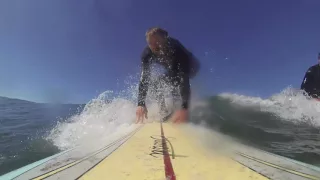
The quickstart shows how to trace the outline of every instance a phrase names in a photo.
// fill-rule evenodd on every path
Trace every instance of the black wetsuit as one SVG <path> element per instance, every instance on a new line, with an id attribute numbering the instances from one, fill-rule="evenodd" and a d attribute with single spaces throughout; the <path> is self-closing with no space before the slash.
<path id="1" fill-rule="evenodd" d="M 150 67 L 152 63 L 157 63 L 163 66 L 167 71 L 164 77 L 165 81 L 173 86 L 178 88 L 182 101 L 182 108 L 188 109 L 190 94 L 190 87 L 189 78 L 193 77 L 197 72 L 199 68 L 199 63 L 189 51 L 185 49 L 181 43 L 177 40 L 173 38 L 169 37 L 165 46 L 163 49 L 163 53 L 156 54 L 152 52 L 150 48 L 146 47 L 143 52 L 141 57 L 142 65 L 142 70 L 140 82 L 139 87 L 138 102 L 138 106 L 145 106 L 145 101 L 147 92 L 150 85 Z M 164 101 L 165 98 L 161 97 L 163 100 L 159 101 Z"/>
<path id="2" fill-rule="evenodd" d="M 304 79 L 301 85 L 301 89 L 305 91 L 309 94 L 308 95 L 315 98 L 319 98 L 320 96 L 320 65 L 318 64 L 309 68 L 305 75 Z"/>

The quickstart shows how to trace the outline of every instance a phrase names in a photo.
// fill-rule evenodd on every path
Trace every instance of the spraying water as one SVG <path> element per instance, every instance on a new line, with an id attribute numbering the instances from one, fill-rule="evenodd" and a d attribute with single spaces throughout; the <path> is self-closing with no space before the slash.
<path id="1" fill-rule="evenodd" d="M 73 116 L 68 119 L 67 122 L 58 123 L 58 124 L 51 132 L 48 139 L 53 141 L 54 145 L 55 145 L 61 149 L 66 149 L 74 147 L 79 145 L 83 145 L 87 144 L 93 140 L 96 140 L 110 135 L 118 131 L 123 130 L 130 127 L 130 126 L 134 120 L 135 107 L 136 107 L 133 103 L 125 99 L 117 98 L 109 102 L 107 97 L 111 92 L 106 92 L 101 94 L 98 98 L 94 99 L 87 104 L 81 113 Z"/>
<path id="2" fill-rule="evenodd" d="M 130 83 L 136 79 L 136 76 L 129 76 L 125 83 L 128 86 L 123 90 L 117 93 L 111 91 L 107 91 L 101 94 L 96 98 L 87 103 L 81 112 L 57 123 L 56 127 L 52 129 L 50 133 L 46 138 L 46 140 L 52 141 L 54 145 L 58 147 L 60 150 L 64 150 L 82 145 L 86 145 L 91 142 L 99 139 L 117 134 L 121 135 L 123 132 L 127 132 L 135 126 L 135 118 L 136 104 L 138 88 L 138 84 Z M 145 122 L 158 120 L 160 119 L 159 108 L 155 99 L 157 90 L 150 86 L 146 102 L 148 109 L 148 118 Z M 165 84 L 163 91 L 166 97 L 166 104 L 169 109 L 173 106 L 173 102 L 169 96 L 172 87 L 166 86 Z"/>
<path id="3" fill-rule="evenodd" d="M 138 85 L 130 85 L 130 83 L 134 78 L 133 76 L 126 82 L 129 86 L 127 88 L 116 95 L 112 91 L 107 91 L 101 94 L 96 98 L 87 103 L 82 112 L 75 115 L 62 122 L 58 122 L 57 126 L 51 130 L 50 135 L 45 139 L 52 141 L 54 145 L 63 150 L 80 145 L 84 145 L 91 141 L 117 133 L 131 129 L 135 121 L 135 116 L 137 93 Z M 259 97 L 252 97 L 235 94 L 224 93 L 219 95 L 219 97 L 230 100 L 232 104 L 241 106 L 242 107 L 249 107 L 258 111 L 271 113 L 285 121 L 289 121 L 296 124 L 303 123 L 311 124 L 313 126 L 320 126 L 320 102 L 310 100 L 301 93 L 291 88 L 287 88 L 280 93 L 274 95 L 268 99 L 263 99 Z M 149 121 L 159 119 L 159 108 L 155 100 L 152 87 L 149 91 L 147 101 L 148 113 Z M 203 102 L 192 102 L 192 109 L 199 107 L 204 108 L 208 105 Z M 167 105 L 169 106 L 173 104 L 171 99 L 167 97 Z M 171 87 L 166 87 L 168 93 L 170 88 Z M 202 113 L 200 110 L 196 113 Z"/>

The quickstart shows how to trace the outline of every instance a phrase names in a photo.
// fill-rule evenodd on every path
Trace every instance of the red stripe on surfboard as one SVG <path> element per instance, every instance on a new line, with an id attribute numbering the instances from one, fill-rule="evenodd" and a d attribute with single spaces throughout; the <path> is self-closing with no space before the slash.
<path id="1" fill-rule="evenodd" d="M 161 125 L 161 135 L 162 139 L 163 153 L 163 157 L 165 168 L 165 172 L 166 180 L 176 180 L 176 178 L 171 161 L 168 151 L 168 146 L 167 148 L 166 140 L 163 129 L 162 123 L 160 123 Z"/>

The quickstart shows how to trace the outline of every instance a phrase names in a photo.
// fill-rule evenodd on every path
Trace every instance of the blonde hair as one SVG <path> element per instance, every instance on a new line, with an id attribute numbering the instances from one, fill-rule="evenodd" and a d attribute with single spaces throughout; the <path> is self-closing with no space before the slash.
<path id="1" fill-rule="evenodd" d="M 168 36 L 168 32 L 165 30 L 159 27 L 154 27 L 149 29 L 148 29 L 145 35 L 147 40 L 148 41 L 150 37 L 156 34 L 161 36 L 166 37 Z"/>

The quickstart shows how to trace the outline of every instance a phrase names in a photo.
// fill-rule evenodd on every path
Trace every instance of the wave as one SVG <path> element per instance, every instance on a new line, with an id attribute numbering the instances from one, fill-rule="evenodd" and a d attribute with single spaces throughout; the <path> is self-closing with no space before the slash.
<path id="1" fill-rule="evenodd" d="M 135 105 L 130 101 L 125 99 L 119 98 L 109 101 L 110 92 L 105 92 L 98 96 L 97 98 L 90 101 L 79 114 L 74 115 L 64 121 L 59 121 L 56 127 L 52 129 L 50 133 L 46 139 L 53 142 L 53 144 L 62 150 L 68 149 L 76 146 L 83 145 L 87 144 L 91 142 L 111 135 L 117 132 L 126 131 L 126 129 L 130 129 L 135 117 L 131 115 L 135 114 Z"/>
<path id="2" fill-rule="evenodd" d="M 191 103 L 191 108 L 190 121 L 193 123 L 200 123 L 208 127 L 237 138 L 243 142 L 262 149 L 285 156 L 313 164 L 320 164 L 316 159 L 320 157 L 318 140 L 319 138 L 320 116 L 319 112 L 320 102 L 305 97 L 302 92 L 293 89 L 289 87 L 281 92 L 266 99 L 229 93 L 224 93 L 206 99 L 201 101 L 193 99 Z M 66 119 L 61 119 L 45 138 L 62 151 L 80 145 L 88 146 L 92 141 L 96 141 L 116 135 L 121 135 L 129 131 L 134 127 L 135 118 L 137 86 L 130 86 L 127 90 L 116 94 L 110 91 L 105 92 L 100 95 L 86 104 L 82 111 Z M 149 112 L 149 120 L 154 120 L 159 119 L 158 108 L 151 95 L 148 99 L 147 104 Z M 172 103 L 168 97 L 168 104 Z"/>
<path id="3" fill-rule="evenodd" d="M 51 142 L 61 150 L 65 150 L 71 148 L 82 145 L 86 145 L 90 142 L 115 135 L 119 135 L 132 129 L 135 125 L 135 116 L 138 85 L 130 83 L 135 77 L 131 76 L 126 82 L 127 87 L 122 91 L 116 93 L 112 91 L 108 91 L 101 93 L 98 97 L 93 99 L 85 105 L 82 111 L 66 119 L 61 119 L 45 138 L 47 140 Z M 148 96 L 146 101 L 148 108 L 148 115 L 149 119 L 147 121 L 159 119 L 158 107 L 155 101 L 155 95 L 151 93 L 151 96 Z M 150 88 L 148 92 L 152 92 L 154 89 Z"/>
<path id="4" fill-rule="evenodd" d="M 259 97 L 253 97 L 235 94 L 225 93 L 218 95 L 221 97 L 230 100 L 231 103 L 244 107 L 250 107 L 256 110 L 263 112 L 269 112 L 285 121 L 289 121 L 296 124 L 305 123 L 309 124 L 313 126 L 320 126 L 320 102 L 316 100 L 313 100 L 308 97 L 304 95 L 304 92 L 288 87 L 281 92 L 272 96 L 267 99 L 263 99 Z"/>

